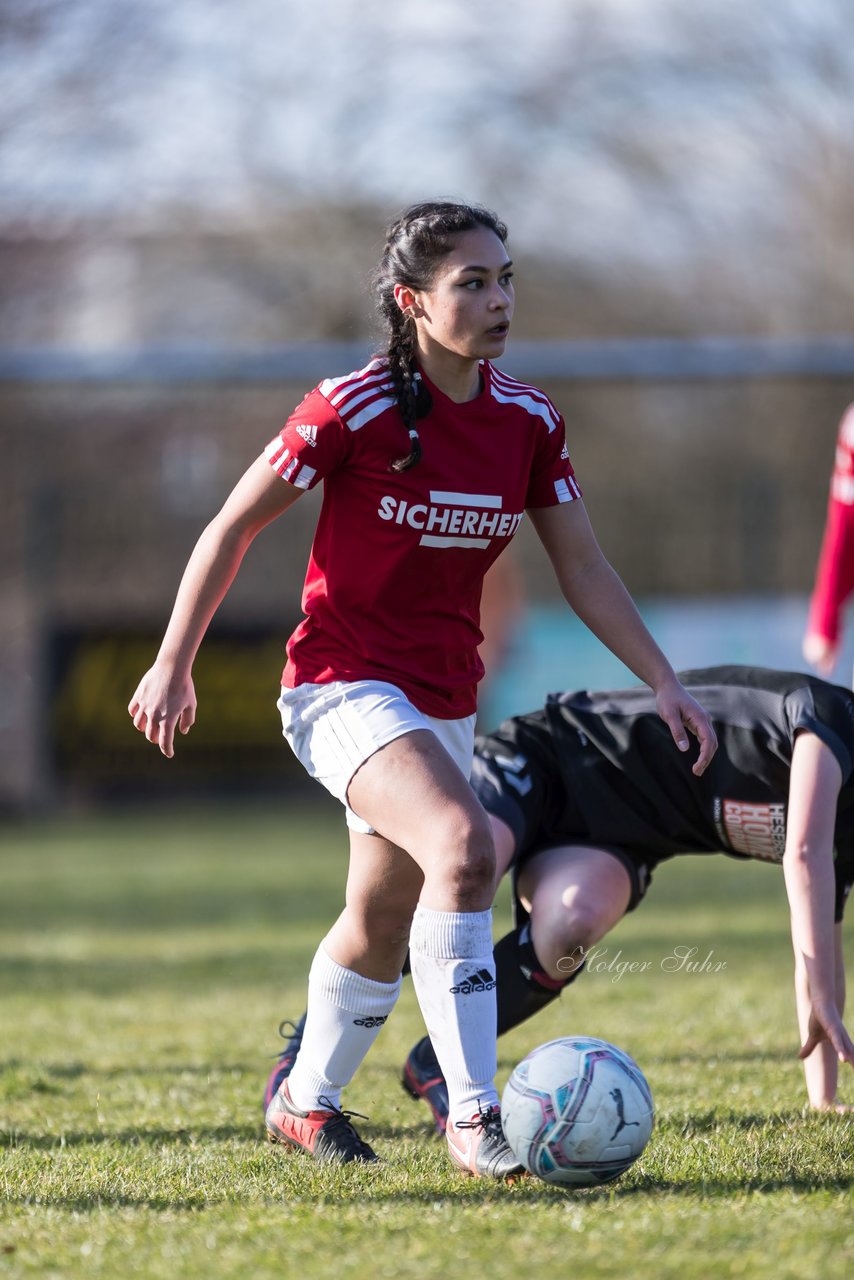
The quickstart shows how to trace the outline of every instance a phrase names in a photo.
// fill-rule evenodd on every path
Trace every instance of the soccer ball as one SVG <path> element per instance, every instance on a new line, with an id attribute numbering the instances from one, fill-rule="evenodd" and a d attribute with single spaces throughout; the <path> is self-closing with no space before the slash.
<path id="1" fill-rule="evenodd" d="M 640 1068 L 628 1054 L 608 1042 L 590 1037 L 571 1037 L 552 1040 L 531 1051 L 514 1069 L 503 1091 L 501 1114 L 505 1136 L 516 1157 L 532 1173 L 549 1183 L 580 1186 L 599 1185 L 618 1177 L 639 1157 L 650 1136 L 655 1115 L 650 1088 Z"/>

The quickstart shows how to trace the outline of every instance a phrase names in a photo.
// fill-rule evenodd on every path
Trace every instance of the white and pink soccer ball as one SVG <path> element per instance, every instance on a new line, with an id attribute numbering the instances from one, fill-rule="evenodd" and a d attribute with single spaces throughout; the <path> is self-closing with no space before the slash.
<path id="1" fill-rule="evenodd" d="M 655 1116 L 651 1090 L 639 1066 L 628 1054 L 609 1043 L 589 1036 L 555 1039 L 536 1048 L 517 1065 L 506 1084 L 502 1099 L 502 1124 L 508 1143 L 527 1170 L 547 1182 L 572 1186 L 590 1186 L 609 1182 L 624 1172 L 641 1154 L 650 1136 Z"/>

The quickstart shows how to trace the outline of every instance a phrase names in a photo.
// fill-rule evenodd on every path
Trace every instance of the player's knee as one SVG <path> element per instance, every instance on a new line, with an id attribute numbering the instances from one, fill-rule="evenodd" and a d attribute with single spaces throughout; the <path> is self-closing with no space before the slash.
<path id="1" fill-rule="evenodd" d="M 606 913 L 596 901 L 580 897 L 575 890 L 571 889 L 564 892 L 560 900 L 561 910 L 554 922 L 554 928 L 559 931 L 561 945 L 568 950 L 574 948 L 586 949 L 598 942 L 607 931 L 610 923 Z"/>
<path id="2" fill-rule="evenodd" d="M 433 862 L 434 874 L 441 877 L 446 887 L 463 902 L 491 892 L 494 882 L 496 863 L 493 841 L 487 820 L 479 815 L 458 814 L 458 820 L 444 821 L 435 832 L 436 842 Z"/>
<path id="3" fill-rule="evenodd" d="M 491 892 L 495 876 L 495 856 L 491 843 L 483 841 L 471 841 L 459 850 L 458 856 L 448 861 L 445 867 L 445 881 L 448 886 L 462 902 Z"/>

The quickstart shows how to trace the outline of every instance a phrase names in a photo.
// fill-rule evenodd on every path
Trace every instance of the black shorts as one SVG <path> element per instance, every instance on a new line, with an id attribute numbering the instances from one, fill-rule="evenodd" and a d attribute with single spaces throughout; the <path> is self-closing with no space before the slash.
<path id="1" fill-rule="evenodd" d="M 572 778 L 572 765 L 561 772 L 543 712 L 505 721 L 495 733 L 477 738 L 472 776 L 472 787 L 485 810 L 502 820 L 514 834 L 516 849 L 511 869 L 516 920 L 526 917 L 515 887 L 520 872 L 531 856 L 548 849 L 573 846 L 601 849 L 620 861 L 630 877 L 631 893 L 627 911 L 633 910 L 645 895 L 655 866 L 673 855 L 639 848 L 619 847 L 599 839 L 579 807 L 566 777 Z"/>
<path id="2" fill-rule="evenodd" d="M 504 822 L 514 834 L 516 850 L 511 868 L 517 914 L 524 914 L 515 889 L 519 872 L 532 855 L 551 848 L 576 846 L 601 849 L 618 859 L 630 875 L 631 895 L 627 910 L 633 910 L 645 895 L 655 868 L 662 862 L 689 852 L 751 860 L 746 856 L 722 850 L 674 848 L 672 839 L 651 829 L 648 815 L 636 811 L 629 790 L 618 791 L 598 770 L 590 787 L 591 751 L 569 731 L 560 738 L 560 762 L 545 710 L 506 720 L 494 733 L 476 738 L 471 786 L 484 808 Z M 854 848 L 847 831 L 835 861 L 835 922 L 841 921 L 854 881 Z M 644 839 L 614 840 L 622 832 L 631 832 Z"/>

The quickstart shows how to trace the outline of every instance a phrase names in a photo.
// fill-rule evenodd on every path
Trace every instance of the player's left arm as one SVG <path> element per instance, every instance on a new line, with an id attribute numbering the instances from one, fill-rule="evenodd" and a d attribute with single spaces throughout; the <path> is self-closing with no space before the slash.
<path id="1" fill-rule="evenodd" d="M 836 958 L 834 936 L 834 890 L 833 843 L 837 803 L 842 781 L 841 767 L 831 749 L 814 734 L 803 731 L 795 739 L 791 770 L 786 842 L 783 864 L 790 911 L 792 941 L 800 983 L 796 982 L 802 1038 L 799 1056 L 805 1061 L 823 1041 L 828 1041 L 838 1061 L 854 1065 L 854 1045 L 843 1023 L 837 1000 Z"/>
<path id="2" fill-rule="evenodd" d="M 837 1101 L 838 1059 L 830 1040 L 822 1039 L 803 1062 L 806 1085 L 811 1107 L 818 1110 L 834 1110 L 841 1113 L 854 1112 L 854 1107 Z M 806 1041 L 809 1034 L 809 1021 L 811 1013 L 811 1004 L 806 969 L 801 958 L 796 955 L 795 974 L 795 987 L 798 1022 L 802 1041 Z M 845 977 L 842 938 L 842 922 L 838 921 L 834 926 L 835 999 L 840 1016 L 844 1013 L 845 997 Z"/>
<path id="3" fill-rule="evenodd" d="M 553 566 L 561 591 L 572 609 L 597 637 L 636 675 L 654 690 L 659 714 L 668 726 L 679 750 L 688 749 L 687 729 L 696 736 L 700 745 L 699 755 L 692 767 L 695 775 L 703 774 L 718 745 L 715 731 L 705 711 L 680 683 L 667 659 L 649 632 L 624 584 L 599 547 L 581 499 L 548 507 L 529 508 L 528 514 Z"/>

